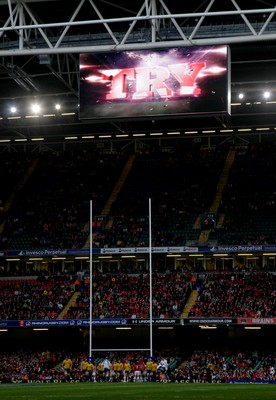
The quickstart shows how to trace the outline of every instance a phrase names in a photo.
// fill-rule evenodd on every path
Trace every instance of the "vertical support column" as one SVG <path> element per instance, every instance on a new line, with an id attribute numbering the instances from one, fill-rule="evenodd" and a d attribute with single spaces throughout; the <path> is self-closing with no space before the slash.
<path id="1" fill-rule="evenodd" d="M 152 19 L 151 24 L 151 40 L 154 44 L 156 41 L 156 33 L 157 21 L 156 19 Z M 151 13 L 154 17 L 155 16 L 157 15 L 157 11 L 156 0 L 151 0 Z"/>
<path id="2" fill-rule="evenodd" d="M 23 5 L 21 4 L 18 5 L 19 9 L 19 25 L 22 26 L 24 25 L 24 16 Z M 24 39 L 23 41 L 24 34 L 24 30 L 22 29 L 20 29 L 18 33 L 19 33 L 19 50 L 23 50 L 24 44 Z"/>
<path id="3" fill-rule="evenodd" d="M 204 257 L 203 262 L 203 268 L 205 272 L 207 269 L 206 257 Z"/>

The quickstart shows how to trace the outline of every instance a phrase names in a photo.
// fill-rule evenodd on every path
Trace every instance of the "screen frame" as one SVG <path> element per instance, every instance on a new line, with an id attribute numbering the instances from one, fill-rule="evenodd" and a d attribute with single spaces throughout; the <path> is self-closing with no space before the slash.
<path id="1" fill-rule="evenodd" d="M 120 51 L 116 51 L 109 53 L 83 53 L 79 55 L 80 73 L 79 98 L 79 119 L 99 122 L 118 121 L 141 120 L 177 118 L 223 115 L 231 115 L 231 60 L 230 49 L 228 45 L 221 45 L 219 46 L 199 46 L 171 48 L 170 47 L 146 50 Z M 214 72 L 214 80 L 219 79 L 223 84 L 223 107 L 216 109 L 216 105 L 214 102 L 214 107 L 208 110 L 210 103 L 209 98 L 200 95 L 188 94 L 182 95 L 174 100 L 175 104 L 188 104 L 193 104 L 194 109 L 186 109 L 180 112 L 173 109 L 171 111 L 161 107 L 155 99 L 152 103 L 158 110 L 143 112 L 136 112 L 140 106 L 142 110 L 148 106 L 148 97 L 145 101 L 134 99 L 134 106 L 130 107 L 128 99 L 113 100 L 106 100 L 109 104 L 109 112 L 104 110 L 105 105 L 95 106 L 95 104 L 90 105 L 84 92 L 83 88 L 85 84 L 89 85 L 85 80 L 85 69 L 92 65 L 92 73 L 98 73 L 103 70 L 106 71 L 110 68 L 110 64 L 106 65 L 103 60 L 108 57 L 114 60 L 122 58 L 129 54 L 138 58 L 144 56 L 159 55 L 163 55 L 181 52 L 186 53 L 190 55 L 200 52 L 213 52 L 222 50 L 225 51 L 225 57 L 221 64 L 225 67 L 224 73 L 216 76 Z M 134 63 L 127 69 L 132 69 L 136 68 Z M 206 109 L 201 104 L 204 100 L 206 104 Z M 96 84 L 92 82 L 91 85 L 92 90 Z M 201 109 L 197 110 L 197 104 L 201 105 Z M 114 70 L 118 69 L 118 65 L 114 65 Z M 95 67 L 95 61 L 99 62 Z M 88 63 L 83 61 L 88 59 Z M 172 101 L 169 102 L 171 107 Z M 98 111 L 94 112 L 97 107 Z M 185 57 L 182 61 L 186 61 Z M 122 106 L 118 106 L 119 102 Z M 166 103 L 163 107 L 167 106 Z M 124 112 L 121 112 L 122 108 Z"/>

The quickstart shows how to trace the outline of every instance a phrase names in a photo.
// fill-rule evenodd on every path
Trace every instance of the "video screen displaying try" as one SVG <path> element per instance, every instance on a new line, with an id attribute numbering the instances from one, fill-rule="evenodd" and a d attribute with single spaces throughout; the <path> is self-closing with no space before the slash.
<path id="1" fill-rule="evenodd" d="M 80 119 L 117 119 L 178 116 L 183 116 L 187 114 L 204 114 L 208 113 L 217 114 L 230 112 L 230 85 L 229 50 L 227 46 L 204 46 L 200 47 L 170 48 L 155 50 L 123 51 L 104 53 L 89 53 L 80 55 Z"/>

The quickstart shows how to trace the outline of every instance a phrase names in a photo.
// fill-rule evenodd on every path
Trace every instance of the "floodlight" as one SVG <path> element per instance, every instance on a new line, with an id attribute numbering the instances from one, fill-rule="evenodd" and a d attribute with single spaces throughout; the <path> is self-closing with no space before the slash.
<path id="1" fill-rule="evenodd" d="M 41 111 L 41 108 L 39 104 L 34 104 L 31 106 L 32 112 L 33 112 L 37 114 Z"/>

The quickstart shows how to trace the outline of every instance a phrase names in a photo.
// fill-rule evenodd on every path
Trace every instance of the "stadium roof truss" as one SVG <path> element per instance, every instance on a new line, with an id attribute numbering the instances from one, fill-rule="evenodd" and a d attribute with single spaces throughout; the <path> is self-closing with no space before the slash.
<path id="1" fill-rule="evenodd" d="M 65 2 L 61 0 L 0 0 L 2 18 L 6 13 L 6 20 L 2 20 L 0 31 L 1 44 L 0 49 L 0 56 L 55 54 L 65 54 L 85 52 L 96 52 L 120 50 L 199 45 L 208 45 L 253 42 L 276 39 L 276 6 L 270 5 L 269 1 L 223 0 L 191 1 L 195 9 L 191 8 L 190 2 L 179 2 L 164 0 L 135 0 L 131 2 L 122 1 L 94 0 L 69 1 Z M 76 36 L 76 29 L 83 31 Z M 102 28 L 106 33 L 98 33 Z M 246 4 L 247 8 L 240 8 Z M 259 7 L 266 4 L 268 7 Z M 88 32 L 83 32 L 84 27 Z M 45 13 L 45 4 L 47 9 Z"/>
<path id="2" fill-rule="evenodd" d="M 73 103 L 77 101 L 79 89 L 79 53 L 94 52 L 105 52 L 123 50 L 136 50 L 171 47 L 226 44 L 237 46 L 251 43 L 260 48 L 263 43 L 273 43 L 276 39 L 276 7 L 271 0 L 194 0 L 190 2 L 175 0 L 53 0 L 0 0 L 0 103 L 9 99 L 26 99 L 34 96 L 47 97 L 53 96 L 66 98 L 66 101 Z M 240 50 L 238 59 L 231 62 L 244 63 L 246 55 Z M 252 61 L 260 62 L 254 54 Z M 238 86 L 243 82 L 239 80 Z"/>

